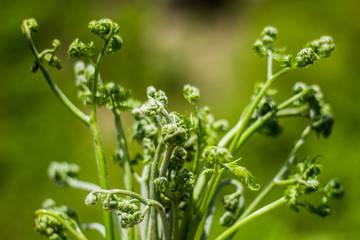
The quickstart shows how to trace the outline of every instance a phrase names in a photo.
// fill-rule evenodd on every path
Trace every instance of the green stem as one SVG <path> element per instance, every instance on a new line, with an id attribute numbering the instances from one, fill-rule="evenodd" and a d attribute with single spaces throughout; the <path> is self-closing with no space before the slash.
<path id="1" fill-rule="evenodd" d="M 287 171 L 288 167 L 294 163 L 295 159 L 297 153 L 300 148 L 305 142 L 306 137 L 310 134 L 312 127 L 312 123 L 310 123 L 304 130 L 301 135 L 299 139 L 295 144 L 291 152 L 290 152 L 288 160 L 286 161 L 276 176 L 275 175 L 274 181 L 280 181 L 285 172 Z"/>
<path id="2" fill-rule="evenodd" d="M 83 234 L 74 220 L 71 219 L 67 220 L 71 222 L 71 225 L 67 223 L 64 219 L 53 212 L 48 210 L 42 209 L 35 211 L 35 216 L 40 215 L 48 215 L 55 218 L 57 220 L 66 228 L 78 239 L 83 240 L 87 240 L 87 239 Z M 76 226 L 74 229 L 73 226 Z"/>
<path id="3" fill-rule="evenodd" d="M 123 171 L 123 176 L 126 190 L 133 191 L 133 182 L 132 184 L 133 176 L 130 161 L 128 150 L 128 148 L 125 136 L 122 125 L 121 120 L 120 114 L 117 113 L 116 109 L 113 109 L 114 119 L 115 123 L 115 127 L 117 139 L 118 147 L 118 152 L 120 153 Z M 128 240 L 133 240 L 135 237 L 135 228 L 132 228 L 128 229 L 128 235 L 127 233 Z"/>
<path id="4" fill-rule="evenodd" d="M 216 206 L 216 202 L 219 194 L 222 189 L 223 188 L 228 185 L 232 185 L 237 188 L 236 189 L 236 193 L 239 193 L 240 195 L 239 205 L 237 207 L 241 210 L 237 212 L 237 218 L 240 214 L 241 215 L 244 202 L 243 190 L 243 186 L 242 185 L 238 180 L 234 179 L 226 179 L 222 181 L 221 182 L 217 188 L 214 196 L 208 209 L 205 225 L 203 232 L 201 236 L 201 240 L 205 240 L 209 238 L 213 217 L 215 210 Z"/>
<path id="5" fill-rule="evenodd" d="M 224 168 L 218 169 L 218 167 L 216 163 L 214 167 L 215 171 L 206 190 L 205 195 L 202 201 L 200 208 L 191 224 L 187 239 L 200 239 L 205 222 L 206 218 L 206 213 L 209 206 L 215 194 L 217 188 L 219 184 L 223 173 L 224 173 Z"/>
<path id="6" fill-rule="evenodd" d="M 81 229 L 86 230 L 94 230 L 98 231 L 105 239 L 105 228 L 102 224 L 94 222 L 95 223 L 84 223 L 80 225 Z"/>
<path id="7" fill-rule="evenodd" d="M 293 69 L 288 67 L 284 68 L 277 73 L 273 75 L 269 78 L 247 110 L 243 118 L 240 119 L 240 123 L 236 125 L 239 126 L 233 139 L 231 144 L 230 145 L 229 150 L 230 152 L 234 152 L 238 149 L 239 141 L 239 140 L 245 129 L 247 125 L 250 120 L 253 113 L 256 107 L 262 98 L 263 98 L 267 91 L 276 79 L 277 79 L 284 74 Z"/>
<path id="8" fill-rule="evenodd" d="M 276 113 L 276 117 L 281 118 L 287 117 L 302 116 L 306 117 L 306 112 L 309 108 L 309 106 L 305 105 L 302 106 L 293 108 L 288 108 L 281 110 Z"/>
<path id="9" fill-rule="evenodd" d="M 98 170 L 100 179 L 100 185 L 102 189 L 109 189 L 108 177 L 105 158 L 104 150 L 99 130 L 98 126 L 96 113 L 97 107 L 97 89 L 101 64 L 102 60 L 105 55 L 105 51 L 110 40 L 110 37 L 112 34 L 113 29 L 112 28 L 108 36 L 105 40 L 104 44 L 98 56 L 97 61 L 95 67 L 94 77 L 92 91 L 92 105 L 90 119 L 90 130 L 92 134 L 95 148 L 97 162 L 98 166 Z M 106 236 L 106 240 L 114 240 L 114 236 L 113 221 L 112 213 L 105 210 L 103 213 L 104 217 L 104 221 Z"/>
<path id="10" fill-rule="evenodd" d="M 52 90 L 59 99 L 66 107 L 68 109 L 78 118 L 84 123 L 89 126 L 89 117 L 76 107 L 66 96 L 57 85 L 50 74 L 37 51 L 35 46 L 31 37 L 31 35 L 28 29 L 26 29 L 26 37 L 29 43 L 30 49 L 31 49 L 34 56 L 35 56 L 36 62 L 41 70 L 48 84 Z"/>
<path id="11" fill-rule="evenodd" d="M 267 80 L 268 80 L 272 78 L 272 59 L 273 61 L 272 55 L 272 51 L 270 50 L 268 50 L 268 57 L 267 72 Z"/>
<path id="12" fill-rule="evenodd" d="M 92 117 L 96 115 L 92 115 L 90 119 L 90 130 L 92 134 L 93 138 L 96 157 L 98 167 L 98 171 L 100 180 L 100 185 L 102 189 L 109 189 L 108 175 L 107 172 L 105 156 L 100 134 L 96 120 Z M 111 212 L 108 212 L 104 210 L 103 215 L 104 213 L 104 222 L 106 233 L 107 240 L 113 240 L 114 238 L 113 224 L 113 220 Z"/>
<path id="13" fill-rule="evenodd" d="M 132 177 L 133 175 L 130 162 L 127 143 L 123 129 L 121 121 L 120 115 L 116 113 L 116 110 L 114 110 L 115 125 L 117 140 L 118 146 L 118 150 L 121 154 L 121 157 L 123 169 L 124 181 L 126 190 L 133 191 L 133 185 L 132 181 L 133 179 Z"/>
<path id="14" fill-rule="evenodd" d="M 87 191 L 91 191 L 96 190 L 101 188 L 101 187 L 95 184 L 89 182 L 83 181 L 73 178 L 69 178 L 71 177 L 67 178 L 66 183 L 71 187 L 84 190 Z"/>
<path id="15" fill-rule="evenodd" d="M 290 165 L 293 164 L 296 155 L 299 149 L 304 143 L 304 141 L 306 137 L 310 132 L 311 128 L 311 124 L 305 128 L 299 139 L 295 144 L 291 152 L 290 153 L 288 158 L 282 167 L 276 175 L 254 200 L 244 212 L 238 221 L 240 221 L 249 215 L 255 208 L 260 202 L 277 184 L 280 180 L 280 179 L 287 170 Z"/>
<path id="16" fill-rule="evenodd" d="M 168 168 L 170 162 L 171 156 L 175 147 L 176 146 L 168 146 L 166 150 L 164 158 L 161 165 L 159 177 L 164 177 L 166 174 L 166 172 Z"/>
<path id="17" fill-rule="evenodd" d="M 285 108 L 287 107 L 307 94 L 310 89 L 307 89 L 285 101 L 278 106 L 277 111 L 275 111 L 269 112 L 260 118 L 257 119 L 252 125 L 247 128 L 241 136 L 239 140 L 237 145 L 237 149 L 239 149 L 251 135 L 257 131 L 260 127 L 272 117 L 276 114 L 276 117 L 278 112 L 281 112 L 282 116 L 286 116 L 283 114 L 287 114 L 287 116 L 291 115 L 292 114 L 299 114 L 309 108 L 305 105 L 299 108 L 293 109 L 296 111 L 290 111 L 286 113 L 280 111 L 289 110 Z"/>
<path id="18" fill-rule="evenodd" d="M 164 143 L 161 141 L 158 145 L 155 154 L 152 164 L 150 174 L 150 181 L 149 185 L 150 195 L 150 199 L 156 200 L 157 196 L 155 186 L 155 179 L 157 178 L 158 174 L 158 167 L 161 155 L 162 152 L 164 147 Z M 150 235 L 153 240 L 157 240 L 158 239 L 157 220 L 157 216 L 156 212 L 152 208 L 150 211 L 151 218 Z"/>
<path id="19" fill-rule="evenodd" d="M 178 210 L 178 200 L 176 199 L 172 200 L 171 201 L 171 207 L 172 219 L 172 223 L 171 227 L 172 227 L 171 235 L 171 239 L 173 240 L 177 240 L 178 238 L 178 217 L 179 219 Z"/>
<path id="20" fill-rule="evenodd" d="M 144 165 L 142 172 L 140 184 L 141 190 L 141 196 L 146 197 L 144 198 L 149 198 L 149 182 L 150 168 L 149 164 L 145 164 L 147 165 Z M 140 222 L 140 230 L 141 238 L 142 240 L 146 240 L 147 238 L 148 229 L 149 225 L 149 214 L 148 214 L 146 215 L 145 215 L 143 220 L 141 224 Z"/>
<path id="21" fill-rule="evenodd" d="M 248 222 L 260 216 L 265 213 L 270 211 L 286 203 L 287 199 L 286 201 L 285 197 L 283 197 L 279 199 L 270 204 L 267 205 L 248 216 L 240 221 L 236 222 L 234 225 L 229 228 L 216 238 L 216 240 L 222 240 L 227 239 L 236 231 L 243 225 Z"/>
<path id="22" fill-rule="evenodd" d="M 198 107 L 195 105 L 192 106 L 194 107 L 196 114 L 197 112 L 197 119 L 198 123 L 197 134 L 197 146 L 198 144 L 197 156 L 195 160 L 194 165 L 193 171 L 196 176 L 195 182 L 197 179 L 197 174 L 199 163 L 201 156 L 202 151 L 201 146 L 201 138 L 200 138 L 202 130 L 201 121 L 200 111 Z"/>

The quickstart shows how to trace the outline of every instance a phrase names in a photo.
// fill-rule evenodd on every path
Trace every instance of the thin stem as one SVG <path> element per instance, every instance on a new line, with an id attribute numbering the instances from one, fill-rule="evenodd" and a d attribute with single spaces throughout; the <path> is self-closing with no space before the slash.
<path id="1" fill-rule="evenodd" d="M 268 50 L 268 57 L 267 72 L 267 80 L 268 80 L 272 78 L 272 59 L 273 61 L 272 56 L 272 51 L 270 50 Z"/>
<path id="2" fill-rule="evenodd" d="M 302 105 L 304 106 L 292 108 L 288 108 L 281 110 L 276 113 L 276 117 L 281 118 L 287 117 L 302 116 L 306 117 L 305 110 L 306 112 L 309 108 L 310 107 L 306 105 Z"/>
<path id="3" fill-rule="evenodd" d="M 201 146 L 201 138 L 200 138 L 202 130 L 201 121 L 200 112 L 199 108 L 195 105 L 193 105 L 196 113 L 197 113 L 197 119 L 198 123 L 197 132 L 197 143 L 198 147 L 196 159 L 195 159 L 193 171 L 196 176 L 196 181 L 197 179 L 197 174 L 199 163 L 201 156 L 202 151 Z"/>
<path id="4" fill-rule="evenodd" d="M 218 146 L 220 147 L 224 147 L 229 144 L 229 143 L 231 140 L 236 134 L 240 128 L 242 123 L 242 119 L 243 119 L 250 106 L 250 104 L 244 108 L 236 125 L 224 135 L 222 139 L 219 141 Z"/>
<path id="5" fill-rule="evenodd" d="M 273 188 L 275 185 L 274 181 L 272 179 L 268 184 L 258 195 L 251 203 L 246 209 L 239 219 L 238 221 L 240 221 L 247 217 L 253 210 L 261 201 Z"/>
<path id="6" fill-rule="evenodd" d="M 291 152 L 290 153 L 288 160 L 286 161 L 276 176 L 275 175 L 274 181 L 280 181 L 283 174 L 287 171 L 288 167 L 294 163 L 295 159 L 297 153 L 300 148 L 305 142 L 306 137 L 310 134 L 312 127 L 312 123 L 310 123 L 304 130 L 299 139 L 295 144 Z"/>
<path id="7" fill-rule="evenodd" d="M 124 181 L 126 190 L 132 191 L 133 189 L 132 177 L 133 175 L 131 167 L 130 161 L 127 144 L 121 121 L 120 115 L 118 115 L 115 109 L 113 112 L 115 121 L 116 137 L 117 135 L 118 151 L 123 154 L 121 154 L 122 165 L 123 169 Z"/>
<path id="8" fill-rule="evenodd" d="M 105 228 L 102 224 L 94 222 L 95 223 L 84 223 L 80 225 L 81 229 L 86 230 L 94 230 L 98 231 L 105 239 Z"/>
<path id="9" fill-rule="evenodd" d="M 83 240 L 87 240 L 87 239 L 83 234 L 74 220 L 70 219 L 67 220 L 71 222 L 71 225 L 67 223 L 64 219 L 53 212 L 48 210 L 42 209 L 35 211 L 35 216 L 40 215 L 48 215 L 55 218 L 57 220 L 66 228 L 78 239 Z M 75 228 L 72 227 L 75 226 Z"/>
<path id="10" fill-rule="evenodd" d="M 101 187 L 95 184 L 89 182 L 83 181 L 73 178 L 69 178 L 71 177 L 67 178 L 66 183 L 71 187 L 87 191 L 91 191 L 99 189 L 101 189 Z"/>
<path id="11" fill-rule="evenodd" d="M 240 218 L 239 221 L 243 219 L 249 215 L 260 202 L 276 185 L 276 183 L 280 181 L 280 179 L 287 170 L 290 165 L 294 162 L 295 158 L 296 155 L 299 149 L 304 143 L 306 137 L 310 132 L 311 128 L 311 124 L 309 124 L 305 129 L 291 151 L 288 158 L 282 167 L 276 175 L 260 193 L 249 206 L 244 212 Z"/>
<path id="12" fill-rule="evenodd" d="M 278 116 L 279 111 L 280 112 L 282 117 L 284 117 L 286 113 L 287 115 L 288 116 L 294 114 L 299 114 L 308 109 L 307 105 L 297 108 L 293 111 L 283 112 L 289 109 L 284 109 L 287 107 L 304 96 L 308 93 L 309 89 L 306 89 L 300 93 L 290 98 L 279 105 L 276 111 L 271 111 L 266 114 L 263 116 L 258 118 L 252 125 L 247 128 L 241 136 L 237 145 L 237 149 L 241 147 L 250 136 L 255 132 L 267 121 L 272 117 L 275 115 Z"/>
<path id="13" fill-rule="evenodd" d="M 203 232 L 201 236 L 201 240 L 204 240 L 208 239 L 210 233 L 213 217 L 214 211 L 215 213 L 216 203 L 219 194 L 222 189 L 223 188 L 228 185 L 232 185 L 236 187 L 236 192 L 241 194 L 240 196 L 241 200 L 239 202 L 238 208 L 242 209 L 244 203 L 243 188 L 242 184 L 237 180 L 235 179 L 226 179 L 222 181 L 221 182 L 217 188 L 216 192 L 208 209 L 208 211 Z M 237 217 L 238 216 L 243 212 L 241 210 L 237 213 Z"/>
<path id="14" fill-rule="evenodd" d="M 26 37 L 29 43 L 29 45 L 32 51 L 34 56 L 35 56 L 36 62 L 40 68 L 48 84 L 52 90 L 59 99 L 65 106 L 68 109 L 79 119 L 84 123 L 89 126 L 89 117 L 76 107 L 66 96 L 57 85 L 50 74 L 37 51 L 35 46 L 31 37 L 31 35 L 28 29 L 26 29 Z"/>
<path id="15" fill-rule="evenodd" d="M 230 152 L 234 152 L 238 149 L 239 141 L 239 140 L 245 129 L 256 107 L 260 101 L 262 99 L 273 82 L 281 76 L 291 70 L 292 70 L 292 68 L 286 67 L 281 70 L 268 79 L 256 97 L 247 110 L 243 118 L 240 119 L 239 128 L 238 128 L 236 133 L 230 146 L 229 149 Z"/>
<path id="16" fill-rule="evenodd" d="M 310 90 L 312 89 L 308 88 L 304 90 L 290 98 L 282 103 L 278 106 L 278 110 L 280 110 L 284 109 L 292 104 L 296 101 L 300 99 L 310 92 Z"/>
<path id="17" fill-rule="evenodd" d="M 229 237 L 243 225 L 248 222 L 260 216 L 265 213 L 270 211 L 286 203 L 287 199 L 286 201 L 285 197 L 283 197 L 269 204 L 258 210 L 242 220 L 237 222 L 232 226 L 225 231 L 219 236 L 215 239 L 217 240 L 221 240 L 226 239 Z"/>

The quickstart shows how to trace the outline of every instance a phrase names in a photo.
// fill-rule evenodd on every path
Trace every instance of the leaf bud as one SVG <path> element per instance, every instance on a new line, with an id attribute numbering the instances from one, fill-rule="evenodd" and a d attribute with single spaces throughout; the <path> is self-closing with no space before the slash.
<path id="1" fill-rule="evenodd" d="M 342 185 L 341 185 L 339 180 L 337 179 L 331 179 L 327 184 L 324 189 L 325 189 L 327 196 L 333 198 L 339 198 L 343 196 L 344 194 L 344 189 Z"/>
<path id="2" fill-rule="evenodd" d="M 224 227 L 229 227 L 233 225 L 239 217 L 240 216 L 238 216 L 233 213 L 229 211 L 226 211 L 222 216 L 219 221 L 220 225 Z"/>
<path id="3" fill-rule="evenodd" d="M 91 21 L 88 26 L 89 30 L 94 34 L 99 36 L 105 39 L 105 38 L 109 37 L 109 34 L 117 34 L 119 31 L 119 25 L 111 20 L 109 19 L 102 19 L 97 21 L 95 20 Z"/>
<path id="4" fill-rule="evenodd" d="M 223 119 L 221 119 L 219 120 L 214 122 L 212 127 L 213 127 L 215 131 L 220 132 L 225 132 L 228 128 L 229 124 L 227 120 Z"/>
<path id="5" fill-rule="evenodd" d="M 95 193 L 89 193 L 86 198 L 85 200 L 85 204 L 88 206 L 95 206 L 99 199 L 98 195 Z"/>
<path id="6" fill-rule="evenodd" d="M 268 27 L 265 27 L 261 34 L 263 36 L 268 36 L 274 39 L 276 39 L 278 37 L 278 33 L 277 29 L 271 26 L 266 26 Z"/>
<path id="7" fill-rule="evenodd" d="M 160 90 L 156 92 L 155 95 L 155 99 L 162 103 L 165 108 L 168 104 L 168 99 L 164 91 Z"/>
<path id="8" fill-rule="evenodd" d="M 175 188 L 174 184 L 165 177 L 159 177 L 161 178 L 156 178 L 154 181 L 155 184 L 160 193 L 161 193 L 167 196 L 168 197 L 173 198 L 175 195 Z"/>
<path id="9" fill-rule="evenodd" d="M 294 84 L 293 90 L 294 94 L 296 94 L 300 93 L 309 87 L 304 83 L 302 82 L 298 82 Z"/>
<path id="10" fill-rule="evenodd" d="M 256 42 L 254 43 L 252 48 L 255 52 L 255 53 L 261 57 L 267 56 L 267 48 L 264 44 L 264 42 L 258 39 L 258 40 L 254 41 Z"/>
<path id="11" fill-rule="evenodd" d="M 106 49 L 105 54 L 109 54 L 113 53 L 117 51 L 122 48 L 123 43 L 123 39 L 118 35 L 113 35 L 115 36 L 112 36 L 108 45 Z"/>
<path id="12" fill-rule="evenodd" d="M 67 186 L 67 178 L 75 178 L 79 175 L 80 171 L 80 167 L 76 164 L 73 164 L 65 162 L 51 162 L 51 163 L 48 169 L 48 175 L 57 185 L 61 187 L 63 186 Z"/>
<path id="13" fill-rule="evenodd" d="M 49 65 L 50 66 L 58 68 L 56 69 L 61 69 L 62 67 L 61 63 L 57 56 L 56 56 L 52 53 L 47 53 L 44 55 L 44 59 Z"/>
<path id="14" fill-rule="evenodd" d="M 187 154 L 186 150 L 184 148 L 180 147 L 179 147 L 175 149 L 171 158 L 170 159 L 169 170 L 179 171 L 183 166 L 185 162 Z"/>
<path id="15" fill-rule="evenodd" d="M 131 112 L 131 114 L 134 118 L 135 120 L 140 121 L 142 117 L 142 114 L 140 109 L 138 108 L 134 108 Z"/>
<path id="16" fill-rule="evenodd" d="M 171 124 L 166 124 L 162 129 L 162 134 L 164 143 L 168 145 L 180 145 L 186 141 L 187 140 L 187 136 L 186 131 L 184 128 L 180 127 L 173 123 Z"/>
<path id="17" fill-rule="evenodd" d="M 48 198 L 44 200 L 42 204 L 42 206 L 44 209 L 48 209 L 53 208 L 57 205 L 56 204 L 54 200 L 50 198 Z"/>
<path id="18" fill-rule="evenodd" d="M 313 64 L 313 63 L 317 58 L 316 54 L 312 48 L 304 48 L 298 53 L 295 59 L 296 63 L 296 66 L 301 68 L 304 67 L 308 66 L 309 64 Z"/>
<path id="19" fill-rule="evenodd" d="M 147 89 L 147 97 L 150 98 L 155 98 L 155 95 L 156 91 L 155 87 L 151 86 L 150 85 Z"/>
<path id="20" fill-rule="evenodd" d="M 133 214 L 126 213 L 122 213 L 120 214 L 121 222 L 121 227 L 124 228 L 128 228 L 132 227 L 137 224 L 141 222 L 142 220 L 142 215 L 140 211 L 138 211 Z"/>
<path id="21" fill-rule="evenodd" d="M 273 43 L 274 39 L 270 36 L 266 35 L 263 35 L 261 39 L 264 44 L 269 44 Z"/>
<path id="22" fill-rule="evenodd" d="M 133 214 L 134 213 L 139 209 L 137 205 L 127 200 L 122 200 L 124 201 L 119 201 L 118 204 L 118 209 L 119 211 Z"/>
<path id="23" fill-rule="evenodd" d="M 107 211 L 114 211 L 118 210 L 118 201 L 114 195 L 112 194 L 107 194 L 103 199 L 102 201 L 103 205 L 103 209 L 105 209 Z"/>
<path id="24" fill-rule="evenodd" d="M 232 194 L 228 194 L 224 195 L 223 200 L 223 205 L 225 209 L 233 213 L 237 213 L 240 211 L 239 206 L 241 193 L 240 192 L 236 192 Z"/>
<path id="25" fill-rule="evenodd" d="M 89 57 L 94 55 L 94 53 L 95 47 L 93 42 L 91 42 L 88 44 L 81 42 L 77 37 L 69 47 L 68 52 L 68 56 L 71 58 L 83 58 Z"/>
<path id="26" fill-rule="evenodd" d="M 186 100 L 192 105 L 200 99 L 200 93 L 199 89 L 194 86 L 188 84 L 184 86 L 183 91 L 183 95 Z"/>
<path id="27" fill-rule="evenodd" d="M 74 71 L 75 75 L 79 75 L 84 73 L 85 69 L 85 67 L 86 67 L 84 62 L 79 60 L 80 61 L 76 61 L 76 63 L 74 65 Z"/>
<path id="28" fill-rule="evenodd" d="M 322 36 L 320 39 L 312 41 L 312 42 L 308 44 L 309 48 L 310 46 L 320 58 L 327 57 L 329 57 L 331 53 L 331 52 L 335 50 L 335 44 L 333 40 L 330 36 Z"/>
<path id="29" fill-rule="evenodd" d="M 140 107 L 140 111 L 142 115 L 144 115 L 148 117 L 152 117 L 160 113 L 161 111 L 164 107 L 162 103 L 154 99 L 151 99 L 148 101 Z"/>
<path id="30" fill-rule="evenodd" d="M 23 20 L 21 27 L 22 32 L 26 37 L 26 32 L 29 32 L 30 34 L 35 33 L 37 32 L 39 27 L 38 28 L 38 24 L 35 18 L 29 18 L 31 19 L 27 19 Z"/>
<path id="31" fill-rule="evenodd" d="M 58 39 L 54 39 L 52 43 L 53 48 L 54 46 L 54 51 L 56 51 L 60 49 L 61 47 L 61 43 Z"/>
<path id="32" fill-rule="evenodd" d="M 229 162 L 232 160 L 232 156 L 228 149 L 216 146 L 207 146 L 204 150 L 202 155 L 205 160 L 211 163 L 213 163 L 216 161 L 223 163 Z"/>

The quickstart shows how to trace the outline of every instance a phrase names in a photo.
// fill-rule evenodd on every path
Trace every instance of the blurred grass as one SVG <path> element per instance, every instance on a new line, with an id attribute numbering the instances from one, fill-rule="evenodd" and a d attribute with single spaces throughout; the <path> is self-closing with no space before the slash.
<path id="1" fill-rule="evenodd" d="M 266 60 L 255 57 L 251 50 L 251 45 L 264 26 L 273 25 L 279 29 L 278 46 L 284 45 L 295 54 L 307 42 L 324 34 L 332 35 L 338 50 L 328 59 L 319 62 L 307 69 L 290 73 L 275 85 L 279 90 L 278 102 L 288 96 L 295 81 L 320 84 L 327 100 L 332 103 L 336 118 L 336 122 L 332 136 L 325 140 L 312 136 L 300 154 L 312 156 L 323 155 L 324 171 L 322 177 L 324 182 L 335 176 L 341 179 L 346 189 L 346 194 L 343 200 L 332 202 L 333 214 L 323 219 L 303 211 L 295 213 L 286 208 L 282 208 L 246 225 L 237 235 L 244 239 L 308 239 L 312 240 L 360 239 L 360 206 L 357 201 L 360 196 L 359 179 L 359 137 L 360 109 L 359 104 L 360 22 L 358 17 L 359 1 L 309 0 L 289 1 L 281 0 L 231 1 L 179 0 L 171 2 L 159 1 L 66 1 L 15 0 L 0 2 L 0 201 L 0 239 L 45 239 L 32 230 L 32 214 L 46 197 L 54 198 L 59 204 L 68 204 L 76 209 L 81 220 L 94 221 L 101 218 L 100 208 L 90 209 L 82 204 L 86 193 L 71 189 L 58 189 L 46 176 L 47 167 L 50 161 L 66 161 L 78 163 L 82 168 L 81 178 L 97 182 L 96 166 L 88 130 L 67 111 L 51 93 L 42 76 L 29 72 L 33 59 L 26 42 L 21 35 L 19 26 L 24 18 L 36 17 L 41 29 L 34 39 L 39 49 L 48 47 L 55 36 L 63 42 L 63 49 L 60 57 L 65 68 L 61 71 L 53 71 L 54 77 L 70 98 L 76 101 L 76 91 L 73 86 L 72 61 L 66 58 L 65 51 L 75 36 L 85 41 L 97 40 L 87 32 L 87 24 L 90 20 L 107 17 L 119 22 L 125 44 L 120 52 L 105 59 L 102 70 L 102 79 L 117 82 L 132 90 L 135 97 L 144 100 L 146 88 L 150 84 L 167 92 L 170 102 L 170 110 L 184 111 L 189 109 L 182 97 L 182 86 L 189 82 L 201 88 L 202 97 L 200 103 L 209 105 L 217 118 L 225 118 L 234 124 L 241 110 L 248 101 L 254 84 L 266 77 Z M 294 120 L 288 120 L 283 123 L 285 131 L 278 139 L 270 139 L 257 135 L 251 139 L 241 153 L 242 161 L 254 174 L 258 182 L 265 185 L 282 163 L 295 138 L 300 134 L 303 122 Z M 110 160 L 115 144 L 111 115 L 104 111 L 100 111 L 105 114 L 100 118 L 108 161 L 111 187 L 119 187 L 122 181 L 121 170 Z M 267 201 L 274 199 L 282 192 L 278 189 Z M 247 204 L 255 193 L 247 192 Z M 131 118 L 127 114 L 125 123 L 129 126 Z M 100 238 L 96 233 L 91 239 Z M 218 227 L 213 233 L 220 232 Z"/>

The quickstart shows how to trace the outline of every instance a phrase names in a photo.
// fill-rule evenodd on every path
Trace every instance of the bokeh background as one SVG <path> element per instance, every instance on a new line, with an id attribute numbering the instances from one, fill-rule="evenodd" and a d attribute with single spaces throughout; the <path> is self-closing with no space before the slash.
<path id="1" fill-rule="evenodd" d="M 150 84 L 168 93 L 170 110 L 191 111 L 182 98 L 182 86 L 187 83 L 199 86 L 202 94 L 200 104 L 209 105 L 216 118 L 226 118 L 232 125 L 237 121 L 240 111 L 249 100 L 254 84 L 266 78 L 266 60 L 256 57 L 251 50 L 252 44 L 264 26 L 273 25 L 279 29 L 278 46 L 286 46 L 293 54 L 300 50 L 307 42 L 326 34 L 334 38 L 338 50 L 329 58 L 321 61 L 306 69 L 292 72 L 276 83 L 278 102 L 290 95 L 291 88 L 296 81 L 320 84 L 327 99 L 332 105 L 337 120 L 331 138 L 323 140 L 312 134 L 299 156 L 321 156 L 325 167 L 321 177 L 324 183 L 335 176 L 339 177 L 347 190 L 343 199 L 332 202 L 332 214 L 324 219 L 302 210 L 297 214 L 285 206 L 247 224 L 237 233 L 237 239 L 310 239 L 315 240 L 360 239 L 359 137 L 360 133 L 359 95 L 360 83 L 360 22 L 359 18 L 360 0 L 300 0 L 296 1 L 276 0 L 158 0 L 148 1 L 134 0 L 122 1 L 16 0 L 0 1 L 0 228 L 0 239 L 46 239 L 33 231 L 32 215 L 45 198 L 51 197 L 59 204 L 65 204 L 75 208 L 81 220 L 94 221 L 102 218 L 100 207 L 90 208 L 83 204 L 85 192 L 68 188 L 58 189 L 48 178 L 46 173 L 49 162 L 56 161 L 77 162 L 82 168 L 81 179 L 98 182 L 92 143 L 87 128 L 67 111 L 52 93 L 40 73 L 32 74 L 30 69 L 34 59 L 20 31 L 20 24 L 24 18 L 36 17 L 40 26 L 40 31 L 34 38 L 39 50 L 50 46 L 52 39 L 57 37 L 64 45 L 59 54 L 64 66 L 62 71 L 52 70 L 54 78 L 71 100 L 77 101 L 72 68 L 74 62 L 66 57 L 67 46 L 77 37 L 85 41 L 99 41 L 87 31 L 87 25 L 90 20 L 108 17 L 120 24 L 124 45 L 120 52 L 105 58 L 102 69 L 102 80 L 115 81 L 132 90 L 135 97 L 145 101 L 146 87 Z M 260 184 L 265 185 L 277 171 L 286 157 L 293 142 L 299 135 L 305 125 L 304 121 L 292 120 L 283 121 L 284 133 L 276 139 L 255 135 L 241 151 L 242 163 L 252 171 Z M 115 147 L 115 139 L 112 116 L 105 110 L 101 110 L 100 122 L 108 163 L 111 188 L 120 187 L 122 182 L 121 169 L 109 159 Z M 275 199 L 282 193 L 278 189 L 261 204 Z M 130 127 L 131 117 L 125 114 L 125 125 Z M 212 238 L 223 229 L 218 226 L 212 233 Z M 255 194 L 247 191 L 247 203 Z M 88 239 L 100 239 L 99 234 L 95 233 Z"/>

